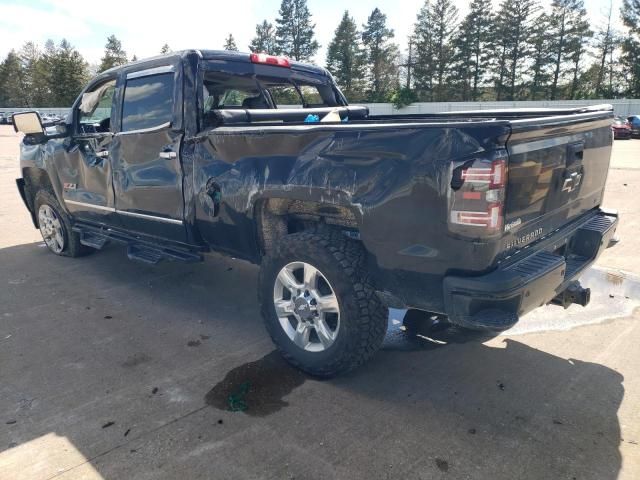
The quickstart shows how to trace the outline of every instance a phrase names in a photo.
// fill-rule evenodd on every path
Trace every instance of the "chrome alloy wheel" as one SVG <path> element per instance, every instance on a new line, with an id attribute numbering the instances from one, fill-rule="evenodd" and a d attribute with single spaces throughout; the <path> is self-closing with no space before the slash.
<path id="1" fill-rule="evenodd" d="M 64 239 L 64 232 L 61 220 L 53 209 L 48 204 L 44 204 L 40 206 L 38 213 L 38 223 L 43 238 L 46 244 L 54 253 L 58 254 L 62 252 L 65 246 Z"/>
<path id="2" fill-rule="evenodd" d="M 336 340 L 340 325 L 340 310 L 337 298 L 334 290 L 324 275 L 316 268 L 306 262 L 292 262 L 283 267 L 275 279 L 273 298 L 275 310 L 281 326 L 287 335 L 297 346 L 306 351 L 313 352 L 321 352 L 330 347 Z"/>

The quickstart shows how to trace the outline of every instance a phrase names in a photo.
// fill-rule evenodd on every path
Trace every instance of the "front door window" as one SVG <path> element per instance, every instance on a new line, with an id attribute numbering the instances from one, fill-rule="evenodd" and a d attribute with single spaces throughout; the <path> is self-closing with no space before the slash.
<path id="1" fill-rule="evenodd" d="M 115 91 L 115 80 L 111 80 L 97 86 L 91 90 L 83 94 L 82 100 L 78 110 L 78 134 L 85 134 L 106 133 L 111 131 L 111 117 L 113 98 Z"/>

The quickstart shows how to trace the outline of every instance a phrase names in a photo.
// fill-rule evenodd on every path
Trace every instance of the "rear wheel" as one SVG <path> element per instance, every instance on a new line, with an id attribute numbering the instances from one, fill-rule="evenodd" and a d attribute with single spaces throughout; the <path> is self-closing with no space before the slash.
<path id="1" fill-rule="evenodd" d="M 358 242 L 348 239 L 339 231 L 328 230 L 321 232 L 305 232 L 289 235 L 280 240 L 274 251 L 264 258 L 260 273 L 259 298 L 266 327 L 276 345 L 287 361 L 304 371 L 316 376 L 329 377 L 352 369 L 362 364 L 376 352 L 382 343 L 386 331 L 388 311 L 380 302 L 368 278 L 364 264 L 364 251 Z"/>
<path id="2" fill-rule="evenodd" d="M 39 190 L 36 195 L 34 204 L 38 221 L 38 226 L 44 241 L 50 251 L 57 255 L 73 257 L 85 255 L 95 250 L 81 244 L 79 234 L 72 231 L 70 219 L 62 209 L 55 196 L 48 191 L 44 190 Z"/>

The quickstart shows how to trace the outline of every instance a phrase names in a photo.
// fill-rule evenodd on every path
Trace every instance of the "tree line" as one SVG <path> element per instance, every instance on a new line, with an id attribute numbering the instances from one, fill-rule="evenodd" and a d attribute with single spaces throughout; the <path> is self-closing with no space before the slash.
<path id="1" fill-rule="evenodd" d="M 416 14 L 411 34 L 402 47 L 396 42 L 394 30 L 387 25 L 387 16 L 376 7 L 361 25 L 345 10 L 327 48 L 326 66 L 351 102 L 392 102 L 400 107 L 418 101 L 553 100 L 640 97 L 640 0 L 624 0 L 620 13 L 624 30 L 616 31 L 616 13 L 610 4 L 595 28 L 589 23 L 583 0 L 553 0 L 550 7 L 543 9 L 538 0 L 505 0 L 494 10 L 491 0 L 472 0 L 467 15 L 461 16 L 453 0 L 427 0 Z M 129 58 L 120 41 L 112 34 L 107 40 L 103 57 L 98 65 L 90 65 L 70 43 L 63 39 L 58 45 L 49 39 L 41 50 L 34 42 L 28 42 L 17 51 L 10 51 L 0 65 L 0 107 L 68 107 L 90 77 L 103 70 L 137 60 L 135 55 Z M 312 61 L 320 46 L 315 37 L 315 25 L 306 0 L 283 0 L 274 23 L 265 20 L 256 25 L 255 35 L 248 46 L 249 51 L 287 56 L 298 61 Z M 235 38 L 229 33 L 222 48 L 239 51 Z M 167 54 L 172 49 L 165 43 L 158 52 Z"/>
<path id="2" fill-rule="evenodd" d="M 619 32 L 614 29 L 616 11 L 610 6 L 601 16 L 601 24 L 595 28 L 589 23 L 583 0 L 554 0 L 544 11 L 538 0 L 503 0 L 495 11 L 490 0 L 471 0 L 467 14 L 462 17 L 452 0 L 426 0 L 417 14 L 412 32 L 403 51 L 394 41 L 394 31 L 387 26 L 385 15 L 376 7 L 361 26 L 345 11 L 327 52 L 327 66 L 351 101 L 390 101 L 401 107 L 416 101 L 432 102 L 437 101 L 545 100 L 640 97 L 640 1 L 625 0 L 620 12 L 625 30 Z"/>

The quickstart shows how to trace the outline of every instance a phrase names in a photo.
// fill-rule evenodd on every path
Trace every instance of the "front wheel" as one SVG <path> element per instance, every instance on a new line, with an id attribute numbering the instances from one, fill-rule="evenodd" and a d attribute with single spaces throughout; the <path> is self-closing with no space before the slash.
<path id="1" fill-rule="evenodd" d="M 306 372 L 319 377 L 328 377 L 348 371 L 362 364 L 376 352 L 383 341 L 387 325 L 388 310 L 381 304 L 368 278 L 364 263 L 364 251 L 359 243 L 346 237 L 339 231 L 328 230 L 321 232 L 303 232 L 285 236 L 263 260 L 259 281 L 259 299 L 265 324 L 274 342 L 288 362 Z"/>
<path id="2" fill-rule="evenodd" d="M 36 194 L 34 204 L 38 221 L 38 226 L 44 241 L 50 251 L 57 255 L 75 257 L 85 255 L 94 250 L 90 247 L 85 246 L 80 243 L 79 234 L 72 231 L 70 219 L 62 209 L 55 196 L 46 190 L 39 190 Z"/>

